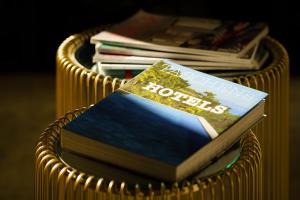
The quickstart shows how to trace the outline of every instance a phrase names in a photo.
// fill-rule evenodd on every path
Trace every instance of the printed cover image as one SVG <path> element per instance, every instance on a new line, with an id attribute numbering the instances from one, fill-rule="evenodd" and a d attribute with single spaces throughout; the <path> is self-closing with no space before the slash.
<path id="1" fill-rule="evenodd" d="M 266 94 L 252 89 L 181 66 L 167 60 L 163 60 L 158 62 L 153 66 L 147 69 L 132 79 L 122 87 L 109 95 L 73 120 L 64 126 L 64 129 L 97 141 L 163 162 L 169 165 L 177 166 L 215 138 L 239 119 L 251 109 L 266 96 Z"/>
<path id="2" fill-rule="evenodd" d="M 267 25 L 264 23 L 254 23 L 239 21 L 228 21 L 213 19 L 169 16 L 154 14 L 140 10 L 139 12 L 123 22 L 114 26 L 110 29 L 103 32 L 112 33 L 107 35 L 112 37 L 110 42 L 118 41 L 118 36 L 122 36 L 142 41 L 160 45 L 165 45 L 169 46 L 208 50 L 213 50 L 223 52 L 239 53 L 246 46 L 256 37 L 261 34 L 266 35 L 268 31 Z"/>
<path id="3" fill-rule="evenodd" d="M 244 115 L 263 99 L 267 94 L 238 84 L 237 84 L 197 71 L 182 66 L 167 60 L 162 60 L 164 61 L 157 62 L 154 66 L 147 69 L 121 88 L 120 89 L 174 108 L 202 117 L 220 134 L 236 122 L 240 118 Z M 152 88 L 159 88 L 156 91 Z M 150 90 L 145 90 L 146 88 Z"/>
<path id="4" fill-rule="evenodd" d="M 170 165 L 176 166 L 212 140 L 199 120 L 197 116 L 172 108 L 132 94 L 120 91 L 116 91 L 67 124 L 64 128 L 65 129 L 97 141 L 117 147 L 125 150 L 161 161 Z"/>

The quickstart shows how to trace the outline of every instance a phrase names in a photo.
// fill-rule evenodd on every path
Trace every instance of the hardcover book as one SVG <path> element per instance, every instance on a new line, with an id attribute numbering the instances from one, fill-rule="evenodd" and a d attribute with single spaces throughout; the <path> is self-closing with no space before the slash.
<path id="1" fill-rule="evenodd" d="M 241 135 L 258 122 L 264 115 L 264 100 L 268 94 L 263 92 L 253 89 L 188 68 L 167 60 L 161 60 L 145 70 L 118 89 L 64 126 L 61 135 L 61 144 L 62 148 L 121 167 L 140 173 L 168 181 L 179 181 L 197 172 L 209 163 L 212 159 L 221 154 L 239 139 Z"/>

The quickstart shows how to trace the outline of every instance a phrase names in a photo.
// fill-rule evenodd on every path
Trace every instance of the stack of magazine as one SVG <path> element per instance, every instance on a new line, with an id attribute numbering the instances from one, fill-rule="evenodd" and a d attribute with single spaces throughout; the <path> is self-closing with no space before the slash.
<path id="1" fill-rule="evenodd" d="M 91 43 L 95 45 L 95 53 L 93 57 L 94 66 L 92 69 L 105 75 L 120 76 L 130 78 L 134 76 L 161 59 L 170 59 L 178 63 L 194 69 L 204 71 L 211 70 L 255 70 L 261 67 L 269 56 L 268 52 L 260 42 L 268 33 L 268 28 L 267 24 L 260 22 L 231 21 L 190 17 L 159 15 L 140 10 L 129 18 L 122 22 L 114 25 L 107 29 L 91 37 Z"/>

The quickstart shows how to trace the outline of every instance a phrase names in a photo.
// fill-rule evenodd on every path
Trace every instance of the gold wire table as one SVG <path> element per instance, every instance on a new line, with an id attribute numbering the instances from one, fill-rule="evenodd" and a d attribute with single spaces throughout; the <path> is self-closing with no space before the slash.
<path id="1" fill-rule="evenodd" d="M 262 69 L 258 71 L 236 72 L 223 73 L 223 78 L 260 90 L 267 92 L 269 95 L 266 102 L 265 110 L 268 117 L 253 130 L 261 144 L 263 156 L 262 167 L 263 165 L 263 199 L 267 200 L 270 199 L 288 199 L 289 183 L 289 61 L 287 52 L 281 44 L 271 37 L 268 37 L 263 41 L 271 55 L 271 61 Z M 79 59 L 82 52 L 82 48 L 88 44 L 90 36 L 100 31 L 101 29 L 94 29 L 70 36 L 58 48 L 56 60 L 56 100 L 57 104 L 56 113 L 58 117 L 67 112 L 83 106 L 87 106 L 100 100 L 127 81 L 99 74 L 89 70 L 90 65 Z"/>
<path id="2" fill-rule="evenodd" d="M 87 200 L 92 199 L 171 199 L 234 199 L 263 199 L 260 192 L 262 184 L 261 179 L 261 152 L 260 145 L 255 135 L 250 131 L 244 134 L 240 142 L 241 149 L 239 158 L 231 166 L 208 177 L 191 179 L 191 181 L 185 181 L 178 183 L 165 184 L 162 182 L 158 185 L 158 189 L 154 189 L 154 184 L 149 183 L 146 188 L 140 187 L 138 183 L 133 187 L 129 188 L 126 181 L 119 182 L 79 170 L 67 164 L 60 158 L 58 149 L 60 137 L 60 131 L 64 124 L 73 119 L 85 110 L 85 108 L 70 112 L 50 125 L 41 135 L 35 149 L 35 199 L 43 200 L 46 199 L 83 199 Z"/>

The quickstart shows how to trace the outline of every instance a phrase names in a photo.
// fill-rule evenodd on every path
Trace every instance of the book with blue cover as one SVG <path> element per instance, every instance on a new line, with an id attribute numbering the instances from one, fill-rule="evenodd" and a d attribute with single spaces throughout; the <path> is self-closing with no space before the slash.
<path id="1" fill-rule="evenodd" d="M 197 172 L 205 166 L 214 158 L 222 153 L 238 140 L 242 134 L 257 123 L 264 115 L 264 100 L 268 94 L 182 66 L 168 60 L 161 60 L 145 70 L 105 98 L 88 109 L 82 114 L 64 126 L 61 135 L 61 145 L 64 149 L 122 167 L 166 181 L 179 181 Z"/>

